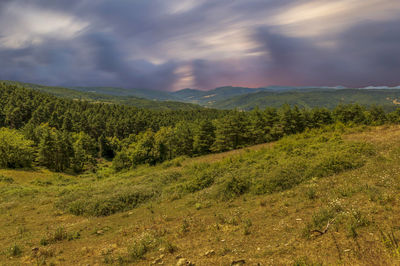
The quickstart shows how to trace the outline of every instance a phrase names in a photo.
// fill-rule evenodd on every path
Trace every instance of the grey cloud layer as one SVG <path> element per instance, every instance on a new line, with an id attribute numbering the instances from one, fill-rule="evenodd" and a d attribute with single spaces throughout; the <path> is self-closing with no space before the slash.
<path id="1" fill-rule="evenodd" d="M 399 85 L 400 55 L 400 14 L 382 20 L 362 20 L 348 26 L 335 33 L 313 36 L 305 35 L 288 36 L 283 25 L 275 25 L 272 18 L 281 12 L 310 1 L 291 0 L 277 1 L 249 0 L 206 0 L 188 1 L 191 5 L 180 10 L 183 1 L 141 0 L 136 1 L 120 0 L 79 1 L 43 0 L 35 1 L 17 0 L 0 2 L 0 58 L 0 78 L 55 85 L 74 86 L 115 86 L 147 88 L 165 90 L 178 89 L 176 85 L 182 77 L 177 72 L 183 67 L 187 67 L 190 87 L 206 89 L 224 85 L 261 86 L 274 84 L 291 85 L 331 85 L 362 86 L 378 84 L 385 85 Z M 9 12 L 11 6 L 23 9 L 20 15 L 43 11 L 50 12 L 81 23 L 82 27 L 69 36 L 48 30 L 46 25 L 38 24 L 35 29 L 40 36 L 14 43 L 7 30 L 14 22 Z M 33 30 L 22 23 L 17 29 L 20 36 Z"/>

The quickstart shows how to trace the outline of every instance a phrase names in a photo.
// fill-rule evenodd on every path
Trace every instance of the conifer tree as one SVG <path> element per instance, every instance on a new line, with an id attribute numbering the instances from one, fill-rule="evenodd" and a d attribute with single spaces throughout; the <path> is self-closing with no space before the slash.
<path id="1" fill-rule="evenodd" d="M 215 128 L 211 121 L 207 120 L 203 120 L 205 121 L 200 122 L 199 128 L 197 133 L 194 138 L 194 149 L 195 153 L 200 155 L 209 153 L 211 151 L 211 147 L 215 140 Z"/>

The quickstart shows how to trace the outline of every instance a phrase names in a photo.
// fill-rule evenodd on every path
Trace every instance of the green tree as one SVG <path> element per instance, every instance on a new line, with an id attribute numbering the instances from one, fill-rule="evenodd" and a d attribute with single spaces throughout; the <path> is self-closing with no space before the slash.
<path id="1" fill-rule="evenodd" d="M 5 168 L 15 168 L 30 167 L 32 163 L 34 155 L 34 149 L 32 148 L 33 142 L 26 139 L 21 133 L 16 130 L 9 129 L 5 128 L 0 128 L 0 167 Z"/>
<path id="2" fill-rule="evenodd" d="M 95 160 L 96 152 L 97 154 L 96 148 L 96 144 L 92 138 L 88 135 L 83 132 L 74 135 L 73 138 L 74 139 L 73 146 L 73 153 L 74 155 L 71 161 L 72 169 L 77 173 L 82 172 L 85 168 L 85 166 L 90 165 L 94 166 L 96 161 Z"/>
<path id="3" fill-rule="evenodd" d="M 349 105 L 340 105 L 335 108 L 333 112 L 333 114 L 336 120 L 341 122 L 344 123 L 348 123 L 352 122 L 358 124 L 360 124 L 366 121 L 365 110 L 365 108 L 357 104 L 353 104 Z"/>
<path id="4" fill-rule="evenodd" d="M 176 143 L 175 140 L 174 130 L 170 127 L 161 127 L 159 131 L 157 131 L 154 135 L 154 141 L 151 153 L 154 159 L 154 163 L 160 162 L 171 159 L 175 156 L 174 151 L 175 149 L 174 144 Z"/>
<path id="5" fill-rule="evenodd" d="M 232 111 L 229 115 L 227 115 L 221 119 L 217 120 L 216 124 L 215 137 L 215 141 L 211 148 L 212 151 L 219 152 L 228 150 L 235 149 L 242 146 L 245 142 L 244 141 L 247 134 L 245 126 L 244 113 L 236 111 Z"/>
<path id="6" fill-rule="evenodd" d="M 51 127 L 47 124 L 44 124 L 37 128 L 37 135 L 39 135 L 38 156 L 39 163 L 53 170 L 58 171 L 63 171 L 70 167 L 70 161 L 73 154 L 73 149 L 70 136 L 67 132 L 61 132 L 56 129 Z"/>
<path id="7" fill-rule="evenodd" d="M 215 139 L 215 128 L 211 121 L 209 120 L 205 120 L 201 122 L 200 123 L 197 134 L 195 135 L 193 144 L 195 153 L 200 155 L 209 153 L 212 145 L 214 143 Z"/>
<path id="8" fill-rule="evenodd" d="M 382 107 L 378 106 L 372 106 L 369 111 L 371 121 L 373 125 L 380 125 L 384 124 L 387 120 L 387 116 L 386 116 L 385 112 Z"/>
<path id="9" fill-rule="evenodd" d="M 174 142 L 173 144 L 174 148 L 173 155 L 176 156 L 180 156 L 185 155 L 192 156 L 193 154 L 194 137 L 193 134 L 193 125 L 190 124 L 186 122 L 182 121 L 177 124 L 174 129 L 174 133 L 173 137 Z"/>
<path id="10" fill-rule="evenodd" d="M 300 132 L 304 130 L 304 120 L 302 114 L 297 106 L 293 107 L 292 109 L 289 105 L 285 105 L 281 108 L 280 113 L 280 122 L 279 122 L 282 126 L 283 130 L 286 135 L 293 134 Z"/>

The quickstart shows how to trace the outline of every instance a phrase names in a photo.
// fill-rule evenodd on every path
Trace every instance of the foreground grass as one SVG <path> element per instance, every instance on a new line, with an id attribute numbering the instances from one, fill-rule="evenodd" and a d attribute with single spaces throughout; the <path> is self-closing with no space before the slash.
<path id="1" fill-rule="evenodd" d="M 244 260 L 248 263 L 275 264 L 398 264 L 400 251 L 396 240 L 400 237 L 398 197 L 399 189 L 400 129 L 394 127 L 369 128 L 346 133 L 339 130 L 314 131 L 286 138 L 276 143 L 220 154 L 191 159 L 182 158 L 154 167 L 142 167 L 130 172 L 115 174 L 106 167 L 95 174 L 72 176 L 52 173 L 44 170 L 26 171 L 0 170 L 0 261 L 7 265 L 26 263 L 37 264 L 145 264 L 153 263 L 176 264 L 179 256 L 199 265 L 229 265 L 234 261 Z"/>

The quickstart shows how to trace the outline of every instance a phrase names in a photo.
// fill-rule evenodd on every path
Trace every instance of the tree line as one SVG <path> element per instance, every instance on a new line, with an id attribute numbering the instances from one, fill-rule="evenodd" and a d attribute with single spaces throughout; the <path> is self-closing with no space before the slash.
<path id="1" fill-rule="evenodd" d="M 0 83 L 0 166 L 9 168 L 28 167 L 35 163 L 56 171 L 72 170 L 77 173 L 90 169 L 94 169 L 99 158 L 105 158 L 113 161 L 113 167 L 117 170 L 129 169 L 141 164 L 148 164 L 152 165 L 181 156 L 195 156 L 224 151 L 277 140 L 284 136 L 301 132 L 305 130 L 335 123 L 377 125 L 388 122 L 395 123 L 400 121 L 400 109 L 391 113 L 386 113 L 381 107 L 375 106 L 368 108 L 356 104 L 350 105 L 339 105 L 333 111 L 324 108 L 306 109 L 285 105 L 280 108 L 255 109 L 247 112 L 232 110 L 226 111 L 207 109 L 180 111 L 158 111 L 135 108 L 130 106 L 96 103 L 59 98 L 30 89 Z"/>

